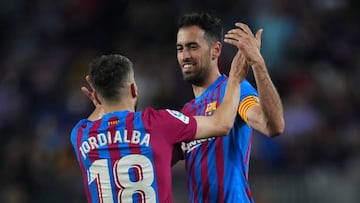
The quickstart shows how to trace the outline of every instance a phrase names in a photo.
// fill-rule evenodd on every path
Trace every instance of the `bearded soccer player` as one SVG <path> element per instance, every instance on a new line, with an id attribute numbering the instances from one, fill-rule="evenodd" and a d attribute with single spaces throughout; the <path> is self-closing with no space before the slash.
<path id="1" fill-rule="evenodd" d="M 263 30 L 260 30 L 254 35 L 248 26 L 242 23 L 236 23 L 234 28 L 226 33 L 224 42 L 234 45 L 241 51 L 254 74 L 257 90 L 246 80 L 242 81 L 240 85 L 241 96 L 239 100 L 238 113 L 232 128 L 228 136 L 203 139 L 183 143 L 182 148 L 184 155 L 187 179 L 187 185 L 190 197 L 190 202 L 194 203 L 201 202 L 220 203 L 224 202 L 231 203 L 248 203 L 254 201 L 250 191 L 248 180 L 249 163 L 251 146 L 252 128 L 270 137 L 281 134 L 284 129 L 283 109 L 279 95 L 271 80 L 263 58 L 260 53 L 261 35 Z M 224 102 L 225 88 L 229 81 L 225 75 L 220 74 L 218 66 L 218 59 L 221 53 L 223 33 L 221 20 L 206 13 L 186 14 L 179 20 L 177 38 L 177 57 L 183 76 L 184 80 L 191 83 L 195 98 L 186 104 L 182 110 L 183 114 L 192 116 L 199 115 L 208 116 L 219 110 L 219 105 Z M 174 156 L 174 164 L 179 157 Z"/>

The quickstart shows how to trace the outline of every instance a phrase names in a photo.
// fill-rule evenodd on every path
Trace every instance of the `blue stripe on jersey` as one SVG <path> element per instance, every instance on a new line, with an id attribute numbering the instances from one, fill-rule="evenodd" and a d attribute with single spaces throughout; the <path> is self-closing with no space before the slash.
<path id="1" fill-rule="evenodd" d="M 78 161 L 79 161 L 81 157 L 77 156 L 79 155 L 79 151 L 78 147 L 75 146 L 77 146 L 77 142 L 78 130 L 81 126 L 81 125 L 85 125 L 83 124 L 87 123 L 87 119 L 83 119 L 79 121 L 73 129 L 71 133 L 70 139 L 76 155 Z"/>
<path id="2" fill-rule="evenodd" d="M 193 153 L 189 153 L 189 154 L 184 155 L 189 157 L 186 158 L 185 166 L 186 168 L 187 173 L 188 171 L 187 178 L 187 185 L 189 192 L 190 199 L 194 199 L 193 188 L 193 181 L 191 177 L 192 177 L 192 173 L 191 168 L 192 168 L 190 163 L 192 163 L 192 161 L 186 161 L 189 160 L 193 159 Z"/>
<path id="3" fill-rule="evenodd" d="M 201 162 L 202 152 L 200 148 L 197 148 L 196 150 L 195 163 L 194 161 L 195 166 L 199 166 L 197 167 L 196 168 L 194 176 L 197 177 L 201 178 Z M 202 186 L 203 188 L 202 182 L 199 182 L 197 186 L 196 184 L 197 197 L 199 201 L 200 202 L 201 202 L 201 198 L 199 197 L 202 197 Z"/>
<path id="4" fill-rule="evenodd" d="M 156 180 L 157 180 L 156 174 L 155 171 L 155 166 L 153 154 L 152 152 L 153 152 L 151 145 L 147 146 L 149 147 L 140 147 L 141 153 L 141 154 L 146 156 L 150 161 L 152 164 L 153 173 L 154 179 L 152 184 L 151 185 L 155 192 L 155 194 L 158 194 L 158 189 Z M 142 119 L 142 115 L 141 112 L 136 112 L 134 115 L 134 129 L 138 130 L 141 132 L 141 136 L 140 140 L 142 140 L 146 133 L 147 133 L 144 126 Z M 159 195 L 156 195 L 156 202 L 159 202 Z M 139 202 L 141 202 L 140 200 Z"/>
<path id="5" fill-rule="evenodd" d="M 256 96 L 258 96 L 258 94 L 254 87 L 248 82 L 250 81 L 245 80 L 241 82 L 241 90 L 240 101 L 244 99 L 246 97 L 251 95 Z"/>
<path id="6" fill-rule="evenodd" d="M 210 197 L 210 201 L 215 201 L 216 203 L 217 198 L 216 194 L 210 191 L 217 190 L 218 186 L 218 176 L 216 168 L 216 162 L 217 164 L 216 157 L 217 156 L 211 156 L 213 154 L 215 154 L 215 149 L 216 139 L 214 139 L 209 141 L 208 152 L 209 156 L 207 157 L 209 165 L 208 163 L 208 167 L 209 169 L 208 172 L 208 177 L 212 180 L 210 186 L 209 193 Z M 217 138 L 220 139 L 222 138 Z"/>

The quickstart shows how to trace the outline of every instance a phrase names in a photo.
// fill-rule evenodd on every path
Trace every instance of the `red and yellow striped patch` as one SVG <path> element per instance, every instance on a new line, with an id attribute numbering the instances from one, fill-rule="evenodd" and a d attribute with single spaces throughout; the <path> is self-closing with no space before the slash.
<path id="1" fill-rule="evenodd" d="M 120 122 L 119 121 L 118 119 L 114 120 L 110 120 L 108 121 L 108 125 L 116 125 Z"/>

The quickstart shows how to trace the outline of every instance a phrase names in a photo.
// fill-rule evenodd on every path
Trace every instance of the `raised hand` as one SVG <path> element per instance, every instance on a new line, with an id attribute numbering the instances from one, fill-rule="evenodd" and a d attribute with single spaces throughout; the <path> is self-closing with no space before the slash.
<path id="1" fill-rule="evenodd" d="M 99 100 L 96 95 L 96 92 L 93 85 L 89 75 L 88 74 L 85 78 L 87 82 L 91 89 L 91 91 L 87 88 L 89 87 L 83 86 L 81 87 L 81 91 L 91 100 L 95 107 L 94 111 L 89 115 L 88 120 L 94 121 L 100 118 L 105 114 L 103 106 Z"/>
<path id="2" fill-rule="evenodd" d="M 245 57 L 239 49 L 238 51 L 234 57 L 231 64 L 231 68 L 229 74 L 229 78 L 234 78 L 232 79 L 238 80 L 239 83 L 243 81 L 247 75 L 249 66 L 248 65 L 246 61 Z"/>
<path id="3" fill-rule="evenodd" d="M 89 87 L 83 86 L 81 87 L 81 91 L 92 101 L 95 107 L 102 104 L 101 103 L 101 102 L 97 100 L 94 93 L 95 93 L 95 89 L 94 88 L 91 80 L 89 75 L 88 74 L 85 78 L 87 82 L 91 89 L 91 91 L 87 88 Z"/>
<path id="4" fill-rule="evenodd" d="M 261 38 L 263 30 L 264 29 L 260 29 L 256 32 L 255 36 L 247 25 L 243 23 L 235 23 L 236 28 L 229 30 L 225 36 L 224 42 L 231 44 L 235 46 L 241 51 L 249 65 L 252 65 L 258 62 L 264 61 L 263 60 L 263 58 L 260 53 L 261 42 Z"/>

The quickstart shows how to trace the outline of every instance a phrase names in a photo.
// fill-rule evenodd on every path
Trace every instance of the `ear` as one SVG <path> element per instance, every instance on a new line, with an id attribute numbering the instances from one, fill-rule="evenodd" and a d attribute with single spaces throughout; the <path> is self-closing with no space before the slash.
<path id="1" fill-rule="evenodd" d="M 131 90 L 131 94 L 133 98 L 136 98 L 138 95 L 136 83 L 133 82 L 133 84 L 132 82 L 130 86 Z"/>
<path id="2" fill-rule="evenodd" d="M 220 56 L 222 48 L 222 44 L 219 42 L 215 42 L 212 47 L 212 54 L 211 52 L 212 56 L 211 54 L 212 60 L 218 59 L 217 58 Z"/>

